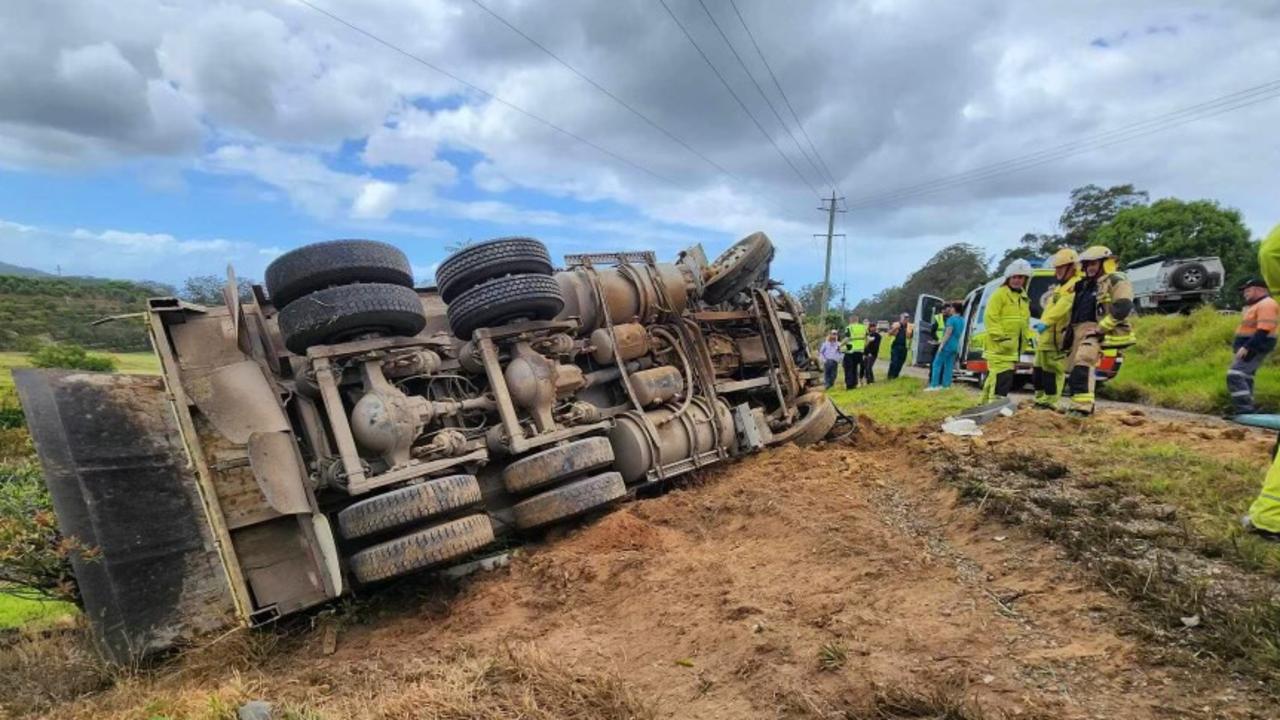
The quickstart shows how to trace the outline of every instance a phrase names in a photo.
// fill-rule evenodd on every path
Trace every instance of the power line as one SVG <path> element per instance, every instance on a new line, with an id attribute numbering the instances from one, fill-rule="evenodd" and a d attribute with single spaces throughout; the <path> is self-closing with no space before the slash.
<path id="1" fill-rule="evenodd" d="M 399 54 L 404 56 L 452 80 L 541 124 L 548 128 L 585 145 L 617 161 L 666 183 L 679 187 L 678 183 L 646 167 L 554 123 L 520 106 L 474 84 L 416 54 L 412 53 L 345 19 L 306 0 L 295 0 L 299 3 Z"/>
<path id="2" fill-rule="evenodd" d="M 1276 80 L 1160 115 L 1028 154 L 1011 158 L 967 171 L 856 198 L 850 202 L 850 208 L 859 209 L 889 204 L 1018 172 L 1077 155 L 1109 147 L 1272 99 L 1280 96 L 1280 80 Z"/>
<path id="3" fill-rule="evenodd" d="M 666 0 L 659 0 L 660 3 L 694 48 L 730 94 L 796 175 L 816 196 L 821 194 L 798 169 L 773 138 L 765 129 L 756 117 L 729 84 L 721 73 L 667 4 Z"/>
<path id="4" fill-rule="evenodd" d="M 739 10 L 734 0 L 729 0 L 729 3 L 756 51 L 796 124 L 822 168 L 829 183 L 839 192 L 838 184 L 804 127 L 781 85 L 761 49 L 756 39 Z"/>
<path id="5" fill-rule="evenodd" d="M 471 0 L 474 4 L 597 90 L 662 134 L 728 177 L 741 182 L 734 174 L 646 115 L 588 76 L 479 0 Z"/>
<path id="6" fill-rule="evenodd" d="M 784 130 L 818 177 L 821 183 L 823 179 L 821 171 L 784 120 L 731 41 L 707 6 L 704 0 L 696 0 L 728 48 Z M 833 184 L 831 189 L 835 189 Z"/>

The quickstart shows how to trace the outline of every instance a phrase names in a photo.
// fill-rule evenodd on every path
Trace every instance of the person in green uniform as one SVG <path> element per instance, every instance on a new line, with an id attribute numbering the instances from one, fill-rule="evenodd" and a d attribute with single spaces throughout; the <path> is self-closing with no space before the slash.
<path id="1" fill-rule="evenodd" d="M 843 367 L 846 389 L 852 389 L 857 387 L 862 369 L 863 353 L 865 349 L 868 331 L 867 325 L 861 322 L 859 316 L 855 314 L 849 317 L 850 321 L 846 328 L 845 341 L 841 348 L 843 352 Z"/>
<path id="2" fill-rule="evenodd" d="M 1034 390 L 1034 403 L 1037 408 L 1056 409 L 1059 403 L 1066 373 L 1066 363 L 1069 347 L 1067 340 L 1075 286 L 1080 277 L 1078 254 L 1073 248 L 1062 248 L 1052 255 L 1047 264 L 1054 270 L 1056 283 L 1046 295 L 1040 319 L 1032 323 L 1033 329 L 1037 332 L 1035 356 L 1032 378 Z"/>
<path id="3" fill-rule="evenodd" d="M 984 354 L 988 366 L 986 379 L 983 385 L 980 404 L 992 402 L 996 397 L 1005 398 L 1012 389 L 1016 364 L 1028 341 L 1030 310 L 1027 288 L 1033 270 L 1026 260 L 1018 259 L 1009 263 L 1004 272 L 1004 283 L 995 290 L 987 304 L 984 314 L 986 336 Z"/>

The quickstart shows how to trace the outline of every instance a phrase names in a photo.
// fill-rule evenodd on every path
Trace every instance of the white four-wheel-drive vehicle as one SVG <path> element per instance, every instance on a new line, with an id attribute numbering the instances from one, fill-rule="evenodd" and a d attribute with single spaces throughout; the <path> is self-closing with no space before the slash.
<path id="1" fill-rule="evenodd" d="M 1224 267 L 1219 257 L 1170 258 L 1162 256 L 1152 256 L 1127 263 L 1125 273 L 1133 286 L 1136 305 L 1142 310 L 1165 312 L 1188 312 L 1198 306 L 1212 303 L 1222 291 L 1225 274 Z"/>
<path id="2" fill-rule="evenodd" d="M 16 380 L 62 530 L 88 551 L 72 557 L 85 609 L 105 649 L 116 658 L 135 657 L 235 623 L 255 625 L 326 602 L 357 588 L 414 572 L 475 563 L 552 524 L 609 507 L 635 490 L 772 444 L 816 442 L 837 420 L 803 338 L 800 306 L 767 276 L 773 249 L 766 236 L 756 232 L 709 264 L 698 246 L 665 263 L 646 252 L 572 255 L 556 270 L 543 244 L 529 238 L 505 238 L 464 247 L 439 265 L 435 287 L 415 288 L 406 255 L 390 245 L 360 239 L 303 246 L 276 259 L 247 302 L 237 299 L 235 274 L 229 270 L 224 306 L 204 307 L 165 297 L 150 301 L 146 316 L 163 372 L 159 377 L 62 371 L 17 371 Z"/>

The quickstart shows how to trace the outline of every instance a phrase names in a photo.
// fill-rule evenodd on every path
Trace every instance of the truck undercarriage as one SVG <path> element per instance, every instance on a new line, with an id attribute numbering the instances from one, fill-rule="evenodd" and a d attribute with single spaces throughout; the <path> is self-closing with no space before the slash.
<path id="1" fill-rule="evenodd" d="M 757 232 L 708 263 L 699 246 L 661 263 L 650 252 L 570 255 L 559 270 L 536 239 L 504 238 L 463 248 L 439 266 L 435 287 L 415 289 L 404 253 L 382 243 L 354 240 L 308 245 L 278 258 L 244 303 L 230 268 L 223 307 L 202 307 L 168 297 L 151 300 L 146 314 L 162 378 L 56 371 L 14 373 L 63 531 L 89 550 L 72 557 L 85 608 L 105 650 L 117 660 L 136 657 L 232 624 L 258 625 L 396 576 L 475 562 L 555 523 L 608 507 L 641 488 L 771 445 L 820 441 L 837 421 L 804 338 L 801 308 L 767 275 L 774 248 Z"/>

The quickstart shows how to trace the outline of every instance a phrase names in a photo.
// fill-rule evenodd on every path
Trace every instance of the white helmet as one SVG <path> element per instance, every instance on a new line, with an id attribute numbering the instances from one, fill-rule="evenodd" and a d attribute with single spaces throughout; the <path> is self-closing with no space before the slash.
<path id="1" fill-rule="evenodd" d="M 1014 276 L 1024 276 L 1029 278 L 1033 273 L 1032 265 L 1027 260 L 1021 259 L 1015 259 L 1007 265 L 1004 271 L 1004 278 L 1007 279 Z"/>

